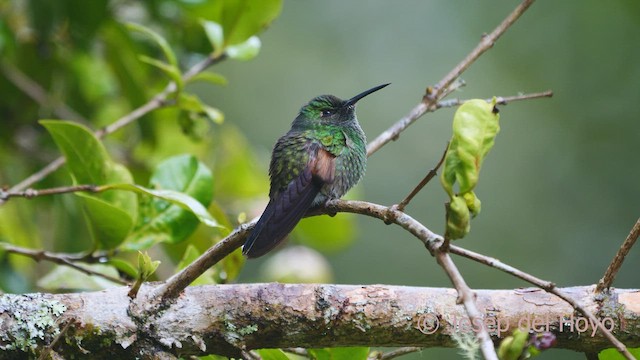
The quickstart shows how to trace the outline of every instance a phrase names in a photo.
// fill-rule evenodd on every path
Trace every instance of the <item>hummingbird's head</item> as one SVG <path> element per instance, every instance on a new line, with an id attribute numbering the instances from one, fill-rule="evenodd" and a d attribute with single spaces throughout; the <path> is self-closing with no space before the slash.
<path id="1" fill-rule="evenodd" d="M 351 121 L 355 120 L 355 107 L 357 102 L 364 97 L 389 85 L 390 84 L 383 84 L 363 92 L 347 100 L 343 100 L 333 95 L 322 95 L 314 98 L 308 103 L 302 107 L 298 116 L 294 122 L 294 126 L 300 122 L 325 123 L 338 123 Z"/>

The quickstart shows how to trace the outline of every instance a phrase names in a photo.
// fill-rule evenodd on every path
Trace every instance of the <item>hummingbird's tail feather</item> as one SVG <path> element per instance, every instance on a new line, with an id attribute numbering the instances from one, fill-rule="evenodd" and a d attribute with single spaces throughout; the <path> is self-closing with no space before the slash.
<path id="1" fill-rule="evenodd" d="M 291 182 L 285 190 L 271 199 L 261 217 L 256 224 L 252 232 L 243 247 L 243 254 L 249 258 L 257 258 L 267 253 L 276 246 L 289 234 L 311 206 L 316 196 L 319 192 L 322 186 L 322 181 L 318 178 L 313 176 L 311 170 L 308 166 L 295 180 Z"/>

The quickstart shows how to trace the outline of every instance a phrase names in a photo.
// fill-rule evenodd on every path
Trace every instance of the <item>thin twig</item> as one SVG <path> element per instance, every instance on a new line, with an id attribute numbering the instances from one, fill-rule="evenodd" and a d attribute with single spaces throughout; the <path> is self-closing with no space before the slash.
<path id="1" fill-rule="evenodd" d="M 370 142 L 367 148 L 367 154 L 370 156 L 390 141 L 397 139 L 401 132 L 402 132 L 419 118 L 426 113 L 435 110 L 439 101 L 450 92 L 449 88 L 463 72 L 477 60 L 483 53 L 492 48 L 495 43 L 508 29 L 528 8 L 535 0 L 524 0 L 514 11 L 506 17 L 500 25 L 489 34 L 484 36 L 476 47 L 433 88 L 429 88 L 422 101 L 417 105 L 406 115 Z"/>
<path id="2" fill-rule="evenodd" d="M 130 285 L 125 281 L 121 279 L 97 272 L 74 263 L 73 261 L 78 261 L 78 260 L 67 257 L 67 254 L 59 254 L 41 250 L 36 250 L 19 247 L 4 243 L 0 243 L 0 248 L 9 253 L 17 254 L 31 258 L 38 262 L 44 260 L 54 263 L 71 267 L 87 275 L 94 275 L 122 285 Z"/>
<path id="3" fill-rule="evenodd" d="M 396 209 L 399 211 L 404 211 L 405 208 L 409 203 L 422 189 L 437 173 L 438 170 L 441 166 L 445 158 L 449 144 L 448 141 L 442 156 L 436 166 L 430 170 L 420 183 L 412 190 L 410 194 L 397 205 Z"/>
<path id="4" fill-rule="evenodd" d="M 164 106 L 169 95 L 176 90 L 176 86 L 174 82 L 170 82 L 163 90 L 146 103 L 102 129 L 95 131 L 95 135 L 101 138 L 112 133 L 133 122 L 150 112 Z M 59 157 L 43 168 L 9 189 L 9 192 L 14 192 L 21 191 L 31 186 L 35 183 L 41 180 L 62 166 L 65 162 L 65 157 Z M 183 81 L 187 81 L 210 66 L 226 59 L 226 55 L 222 54 L 221 56 L 215 57 L 210 56 L 190 68 L 183 76 Z M 0 198 L 0 206 L 5 202 Z"/>
<path id="5" fill-rule="evenodd" d="M 606 289 L 610 288 L 613 281 L 626 257 L 640 235 L 640 217 L 634 225 L 613 259 L 607 269 L 602 279 L 598 283 L 595 292 L 598 293 Z"/>
<path id="6" fill-rule="evenodd" d="M 16 67 L 7 62 L 0 62 L 0 72 L 15 86 L 40 105 L 44 107 L 51 107 L 51 109 L 55 115 L 63 119 L 81 122 L 87 124 L 88 122 L 84 117 L 65 104 L 52 98 L 41 86 L 30 78 Z"/>
<path id="7" fill-rule="evenodd" d="M 554 283 L 540 279 L 536 277 L 511 266 L 504 264 L 500 260 L 476 253 L 475 252 L 451 245 L 449 249 L 451 253 L 462 256 L 477 262 L 487 265 L 526 281 L 544 290 L 557 296 L 572 306 L 576 310 L 589 319 L 590 323 L 595 325 L 626 359 L 633 360 L 636 358 L 627 350 L 625 345 L 621 342 L 589 311 L 572 298 L 558 289 Z"/>
<path id="8" fill-rule="evenodd" d="M 505 97 L 499 96 L 496 97 L 496 101 L 498 105 L 506 105 L 511 102 L 519 101 L 528 100 L 547 97 L 552 97 L 554 93 L 550 90 L 548 90 L 543 92 L 523 94 Z M 452 107 L 459 106 L 469 100 L 456 98 L 447 100 L 439 101 L 436 106 L 438 108 L 447 108 Z M 491 99 L 485 99 L 485 101 L 490 102 L 493 100 Z"/>
<path id="9" fill-rule="evenodd" d="M 11 192 L 6 192 L 0 189 L 0 201 L 7 201 L 13 197 L 21 197 L 29 199 L 40 196 L 44 196 L 68 193 L 79 192 L 91 192 L 93 193 L 101 191 L 100 187 L 94 185 L 90 185 L 85 184 L 79 185 L 67 186 L 43 189 L 26 189 L 25 191 Z"/>

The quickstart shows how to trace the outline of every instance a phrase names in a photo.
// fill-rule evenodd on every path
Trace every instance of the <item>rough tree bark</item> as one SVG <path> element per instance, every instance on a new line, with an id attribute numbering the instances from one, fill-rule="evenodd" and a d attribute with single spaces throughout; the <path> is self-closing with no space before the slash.
<path id="1" fill-rule="evenodd" d="M 472 332 L 478 326 L 486 326 L 495 342 L 520 326 L 539 331 L 552 331 L 558 338 L 557 347 L 585 352 L 596 351 L 612 346 L 588 320 L 575 313 L 569 305 L 555 296 L 537 288 L 509 290 L 477 290 L 477 305 L 483 312 L 484 318 L 471 323 L 463 307 L 456 303 L 457 295 L 455 289 L 375 285 L 333 285 L 267 283 L 189 287 L 171 304 L 167 304 L 160 312 L 150 312 L 148 297 L 158 284 L 145 284 L 134 301 L 127 297 L 128 288 L 124 287 L 90 293 L 0 295 L 0 349 L 0 359 L 28 358 L 47 350 L 64 357 L 117 358 L 155 358 L 161 355 L 176 356 L 214 354 L 238 357 L 241 349 L 299 347 L 374 346 L 392 346 L 453 347 L 457 336 Z M 594 296 L 594 286 L 561 289 L 595 313 L 605 326 L 629 347 L 640 347 L 640 291 L 633 289 L 613 289 L 609 294 Z"/>

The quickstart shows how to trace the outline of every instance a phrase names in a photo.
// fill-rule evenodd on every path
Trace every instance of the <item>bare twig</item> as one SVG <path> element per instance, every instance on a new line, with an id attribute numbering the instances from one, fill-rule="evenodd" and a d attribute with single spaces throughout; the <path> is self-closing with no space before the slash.
<path id="1" fill-rule="evenodd" d="M 28 257 L 38 262 L 44 260 L 58 264 L 68 266 L 77 270 L 87 275 L 94 275 L 122 285 L 127 285 L 129 284 L 121 279 L 97 272 L 74 263 L 74 261 L 81 261 L 84 257 L 71 257 L 66 254 L 59 254 L 41 250 L 36 250 L 19 247 L 4 243 L 0 243 L 0 247 L 6 252 L 20 255 Z"/>
<path id="2" fill-rule="evenodd" d="M 422 189 L 437 173 L 438 170 L 441 166 L 445 158 L 449 144 L 448 141 L 442 156 L 439 161 L 434 168 L 430 170 L 420 183 L 412 190 L 410 194 L 397 205 L 396 209 L 400 211 L 404 211 L 404 209 L 409 203 Z"/>
<path id="3" fill-rule="evenodd" d="M 602 279 L 599 281 L 595 290 L 597 294 L 610 287 L 625 258 L 637 240 L 640 234 L 640 217 L 634 225 L 613 259 L 607 269 Z"/>
<path id="4" fill-rule="evenodd" d="M 523 94 L 511 96 L 504 97 L 500 96 L 496 97 L 496 101 L 498 105 L 506 105 L 511 102 L 527 100 L 542 98 L 547 97 L 552 97 L 554 93 L 550 90 L 548 90 L 543 92 Z M 469 100 L 460 99 L 456 98 L 447 100 L 439 101 L 436 106 L 438 108 L 445 108 L 459 106 Z M 491 99 L 485 99 L 485 101 L 490 102 L 493 100 Z"/>
<path id="5" fill-rule="evenodd" d="M 8 62 L 0 62 L 0 72 L 19 89 L 35 101 L 41 106 L 46 107 L 50 107 L 55 115 L 63 119 L 72 120 L 87 124 L 88 122 L 84 117 L 65 104 L 52 98 L 40 85 L 31 79 L 17 68 Z"/>
<path id="6" fill-rule="evenodd" d="M 162 91 L 146 103 L 104 128 L 96 131 L 95 135 L 101 138 L 112 133 L 133 122 L 150 112 L 164 106 L 170 94 L 176 90 L 176 83 L 170 82 Z M 40 181 L 63 165 L 65 161 L 64 157 L 59 157 L 43 168 L 9 189 L 9 192 L 14 192 L 21 191 L 31 186 L 36 182 Z M 209 56 L 204 60 L 196 64 L 183 74 L 183 80 L 187 81 L 210 66 L 226 59 L 226 54 L 216 57 Z M 0 206 L 5 202 L 0 198 Z"/>
<path id="7" fill-rule="evenodd" d="M 100 192 L 100 188 L 95 185 L 90 185 L 82 184 L 84 185 L 79 185 L 59 187 L 54 188 L 42 189 L 39 190 L 35 189 L 28 189 L 24 191 L 10 192 L 6 192 L 0 189 L 0 201 L 7 201 L 13 197 L 23 197 L 28 199 L 40 196 L 45 196 L 59 194 L 78 192 Z"/>
<path id="8" fill-rule="evenodd" d="M 525 0 L 505 18 L 501 24 L 488 35 L 483 36 L 479 44 L 455 67 L 441 80 L 432 88 L 428 88 L 426 94 L 421 102 L 417 105 L 406 115 L 370 142 L 367 148 L 367 154 L 370 156 L 390 141 L 397 139 L 401 132 L 402 132 L 419 118 L 427 112 L 434 111 L 437 107 L 437 103 L 450 91 L 449 88 L 463 72 L 477 60 L 483 53 L 492 48 L 495 43 L 507 30 L 528 8 L 535 0 Z"/>

